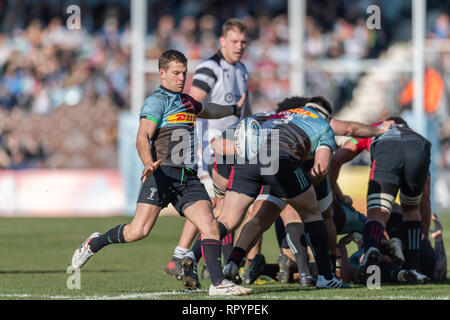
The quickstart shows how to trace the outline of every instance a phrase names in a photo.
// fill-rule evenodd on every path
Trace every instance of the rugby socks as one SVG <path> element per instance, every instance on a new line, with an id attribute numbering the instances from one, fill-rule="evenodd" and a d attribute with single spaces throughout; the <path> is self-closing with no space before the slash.
<path id="1" fill-rule="evenodd" d="M 318 270 L 318 274 L 324 276 L 326 280 L 331 280 L 333 277 L 331 270 L 330 263 L 329 242 L 327 229 L 323 220 L 318 221 L 304 223 L 305 234 L 305 238 L 308 245 L 311 249 L 313 253 L 316 263 Z"/>
<path id="2" fill-rule="evenodd" d="M 370 221 L 365 223 L 362 233 L 363 237 L 364 247 L 364 251 L 367 252 L 369 248 L 373 247 L 378 248 L 379 243 L 381 239 L 381 237 L 384 231 L 384 227 L 380 222 L 373 220 Z"/>
<path id="3" fill-rule="evenodd" d="M 202 247 L 201 240 L 202 242 L 201 236 L 199 236 L 192 247 L 192 251 L 194 252 L 194 257 L 195 255 L 196 262 L 199 262 L 201 257 L 202 257 L 202 252 L 201 245 Z M 219 236 L 220 240 L 224 239 L 227 234 L 228 234 L 228 230 L 227 229 L 221 222 L 217 221 L 219 229 Z"/>
<path id="4" fill-rule="evenodd" d="M 386 224 L 386 230 L 390 238 L 401 238 L 400 234 L 400 230 L 402 223 L 403 219 L 403 215 L 401 213 L 395 212 L 391 212 L 388 220 Z"/>
<path id="5" fill-rule="evenodd" d="M 311 274 L 310 273 L 308 259 L 308 255 L 306 246 L 302 244 L 300 240 L 302 235 L 304 234 L 304 227 L 302 223 L 290 223 L 285 226 L 286 234 L 286 240 L 289 246 L 295 257 L 299 273 Z"/>
<path id="6" fill-rule="evenodd" d="M 280 248 L 289 248 L 289 245 L 287 244 L 286 237 L 286 233 L 284 223 L 282 219 L 278 216 L 275 221 L 274 226 L 275 224 L 275 231 L 279 247 Z"/>
<path id="7" fill-rule="evenodd" d="M 234 232 L 229 232 L 222 240 L 222 249 L 223 261 L 227 261 L 230 255 L 233 248 L 234 238 Z M 221 224 L 224 228 L 223 224 L 219 223 L 219 227 Z"/>
<path id="8" fill-rule="evenodd" d="M 199 262 L 201 257 L 202 257 L 201 240 L 202 240 L 200 234 L 192 247 L 192 251 L 194 254 L 195 259 L 197 263 Z"/>
<path id="9" fill-rule="evenodd" d="M 422 238 L 421 221 L 404 221 L 401 226 L 400 230 L 401 234 L 401 239 L 404 247 L 405 259 L 404 268 L 419 271 L 420 262 L 419 258 L 421 238 Z"/>
<path id="10" fill-rule="evenodd" d="M 176 259 L 183 259 L 183 258 L 189 251 L 190 250 L 186 248 L 182 248 L 178 246 L 177 246 L 174 251 L 173 258 Z"/>
<path id="11" fill-rule="evenodd" d="M 202 239 L 201 242 L 201 249 L 204 260 L 209 272 L 212 285 L 217 285 L 221 283 L 225 278 L 222 271 L 221 254 L 221 242 L 217 240 L 213 239 Z"/>
<path id="12" fill-rule="evenodd" d="M 231 262 L 233 262 L 237 265 L 235 266 L 240 266 L 245 257 L 246 257 L 247 253 L 245 250 L 239 247 L 234 247 L 231 253 L 229 258 L 226 263 Z"/>
<path id="13" fill-rule="evenodd" d="M 98 237 L 94 238 L 92 238 L 89 244 L 90 249 L 93 253 L 98 251 L 105 246 L 110 244 L 117 243 L 126 243 L 125 239 L 124 238 L 123 231 L 125 224 L 121 224 L 111 229 L 102 235 Z"/>

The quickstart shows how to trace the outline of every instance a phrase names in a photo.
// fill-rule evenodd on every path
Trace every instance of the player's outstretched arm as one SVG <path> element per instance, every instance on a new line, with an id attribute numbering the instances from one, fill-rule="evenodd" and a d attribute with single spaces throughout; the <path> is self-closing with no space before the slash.
<path id="1" fill-rule="evenodd" d="M 199 118 L 212 119 L 216 119 L 221 118 L 232 115 L 237 115 L 235 116 L 240 117 L 242 109 L 244 103 L 246 98 L 246 94 L 243 94 L 239 100 L 236 105 L 221 105 L 213 103 L 206 103 L 204 106 L 202 111 L 197 115 Z"/>
<path id="2" fill-rule="evenodd" d="M 331 118 L 330 125 L 336 135 L 350 136 L 357 137 L 371 137 L 380 135 L 386 132 L 395 121 L 384 121 L 381 126 L 375 127 L 368 125 L 352 121 L 347 121 L 332 119 Z"/>
<path id="3" fill-rule="evenodd" d="M 331 186 L 333 187 L 336 183 L 341 168 L 344 164 L 353 160 L 359 153 L 357 149 L 355 144 L 351 140 L 347 140 L 334 154 L 331 161 L 330 165 L 329 176 Z"/>

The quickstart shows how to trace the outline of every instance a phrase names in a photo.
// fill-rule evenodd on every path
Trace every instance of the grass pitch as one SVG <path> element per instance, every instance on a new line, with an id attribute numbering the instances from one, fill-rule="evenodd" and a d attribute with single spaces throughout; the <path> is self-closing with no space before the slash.
<path id="1" fill-rule="evenodd" d="M 170 259 L 179 237 L 185 218 L 162 216 L 158 220 L 150 235 L 139 242 L 122 245 L 111 245 L 104 248 L 89 261 L 80 272 L 80 289 L 68 289 L 67 282 L 71 274 L 66 273 L 74 250 L 94 231 L 104 232 L 118 224 L 130 222 L 131 217 L 90 218 L 0 218 L 0 300 L 19 299 L 48 300 L 95 299 L 123 299 L 180 300 L 214 300 L 231 298 L 212 298 L 208 296 L 209 280 L 202 280 L 202 291 L 196 292 L 185 291 L 181 282 L 164 273 L 164 268 Z M 321 290 L 302 288 L 297 284 L 281 285 L 276 283 L 263 285 L 252 285 L 255 291 L 254 295 L 238 299 L 265 300 L 350 300 L 354 299 L 385 300 L 450 299 L 450 279 L 442 283 L 432 283 L 420 286 L 383 284 L 379 290 L 370 290 L 365 287 L 353 285 L 350 289 L 333 290 L 329 289 Z M 264 234 L 263 253 L 268 263 L 275 263 L 279 253 L 273 228 Z M 444 239 L 448 257 L 450 252 L 450 213 L 440 214 L 444 229 Z"/>

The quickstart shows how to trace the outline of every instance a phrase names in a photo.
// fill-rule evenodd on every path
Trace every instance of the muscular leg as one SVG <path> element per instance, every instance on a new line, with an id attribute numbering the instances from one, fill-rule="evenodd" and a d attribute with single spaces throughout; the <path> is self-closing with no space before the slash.
<path id="1" fill-rule="evenodd" d="M 286 239 L 291 250 L 294 256 L 294 260 L 296 261 L 299 274 L 311 274 L 309 267 L 308 258 L 308 254 L 306 246 L 301 243 L 301 237 L 304 237 L 304 226 L 302 221 L 299 215 L 292 207 L 288 205 L 281 213 L 280 215 L 285 225 L 286 235 Z"/>
<path id="2" fill-rule="evenodd" d="M 239 230 L 236 238 L 239 239 L 240 236 L 244 225 L 254 217 L 261 206 L 263 202 L 262 200 L 256 200 L 248 211 L 248 213 L 245 220 L 242 224 L 242 226 Z M 261 235 L 254 246 L 249 249 L 247 255 L 247 259 L 252 260 L 257 254 L 261 253 L 262 235 Z"/>
<path id="3" fill-rule="evenodd" d="M 228 233 L 235 230 L 243 219 L 247 210 L 251 204 L 254 200 L 254 198 L 241 194 L 231 191 L 227 191 L 225 196 L 222 213 L 217 219 L 219 227 L 219 234 L 220 240 L 224 238 Z M 198 238 L 192 248 L 195 258 L 198 262 L 202 255 L 201 252 L 200 240 Z"/>
<path id="4" fill-rule="evenodd" d="M 333 278 L 332 272 L 330 264 L 329 247 L 328 233 L 321 214 L 319 208 L 316 198 L 316 194 L 313 187 L 311 185 L 307 190 L 294 198 L 290 199 L 286 201 L 300 214 L 305 226 L 305 237 L 307 242 L 313 253 L 318 269 L 318 274 L 323 276 L 328 280 Z"/>
<path id="5" fill-rule="evenodd" d="M 184 224 L 182 232 L 180 237 L 179 242 L 177 247 L 186 249 L 186 251 L 189 249 L 192 244 L 193 240 L 195 239 L 197 235 L 199 230 L 197 228 L 191 221 L 187 220 L 186 220 Z"/>
<path id="6" fill-rule="evenodd" d="M 155 223 L 161 209 L 162 208 L 153 205 L 142 203 L 138 203 L 136 209 L 135 215 L 130 224 L 125 225 L 123 232 L 124 238 L 126 242 L 133 242 L 141 239 L 145 237 L 149 234 Z"/>
<path id="7" fill-rule="evenodd" d="M 210 202 L 206 200 L 200 200 L 190 206 L 184 211 L 184 215 L 198 228 L 202 237 L 201 246 L 201 251 L 211 277 L 211 281 L 213 285 L 218 285 L 224 278 L 222 271 L 222 267 L 220 259 L 221 253 L 221 247 L 219 238 L 219 234 L 217 222 L 213 214 Z"/>
<path id="8" fill-rule="evenodd" d="M 214 189 L 216 201 L 216 207 L 214 211 L 215 216 L 217 217 L 221 214 L 225 194 L 228 182 L 228 179 L 225 178 L 216 171 L 212 169 L 212 177 L 214 185 Z M 232 250 L 234 241 L 234 232 L 233 230 L 222 239 L 222 252 L 224 261 L 227 261 L 230 254 Z"/>
<path id="9" fill-rule="evenodd" d="M 125 243 L 137 241 L 147 236 L 153 227 L 162 208 L 157 206 L 143 203 L 137 203 L 135 215 L 130 224 L 116 226 L 100 236 L 92 239 L 90 242 L 90 248 L 92 252 L 96 252 L 107 245 L 115 243 Z"/>
<path id="10" fill-rule="evenodd" d="M 240 265 L 248 250 L 255 245 L 259 238 L 259 236 L 271 226 L 281 211 L 279 207 L 273 203 L 268 201 L 262 201 L 261 205 L 255 216 L 243 226 L 240 236 L 237 240 L 232 253 L 229 260 L 235 262 L 237 266 Z"/>
<path id="11" fill-rule="evenodd" d="M 336 254 L 337 236 L 337 232 L 335 224 L 333 218 L 333 209 L 331 204 L 322 214 L 328 233 L 329 242 L 330 248 L 330 254 L 333 266 L 333 270 L 335 270 L 336 260 Z"/>

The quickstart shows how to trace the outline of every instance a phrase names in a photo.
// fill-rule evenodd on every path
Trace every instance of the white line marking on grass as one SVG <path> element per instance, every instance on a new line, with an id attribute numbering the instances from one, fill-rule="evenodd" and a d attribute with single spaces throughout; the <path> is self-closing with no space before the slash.
<path id="1" fill-rule="evenodd" d="M 159 292 L 138 293 L 114 296 L 102 295 L 82 296 L 84 295 L 50 295 L 42 294 L 44 295 L 24 294 L 0 294 L 0 299 L 4 298 L 21 299 L 19 298 L 38 299 L 63 300 L 115 300 L 138 299 L 154 299 L 167 296 L 182 295 L 187 295 L 195 293 L 207 293 L 209 290 L 185 291 L 175 291 Z M 450 300 L 450 296 L 440 296 L 432 298 L 423 296 L 413 296 L 403 295 L 395 296 L 391 295 L 387 296 L 366 297 L 348 296 L 319 297 L 311 295 L 293 296 L 264 295 L 256 297 L 259 299 L 284 300 L 352 300 L 356 299 L 361 300 L 427 300 Z M 207 296 L 213 299 L 215 298 Z"/>
<path id="2" fill-rule="evenodd" d="M 197 290 L 195 291 L 177 291 L 159 292 L 139 293 L 123 295 L 116 296 L 98 295 L 89 296 L 77 295 L 72 296 L 68 295 L 50 295 L 16 294 L 0 294 L 0 298 L 22 298 L 45 299 L 50 299 L 59 300 L 63 299 L 82 300 L 114 300 L 137 299 L 154 299 L 159 297 L 175 295 L 188 295 L 194 293 L 202 293 L 209 292 L 206 290 Z"/>

